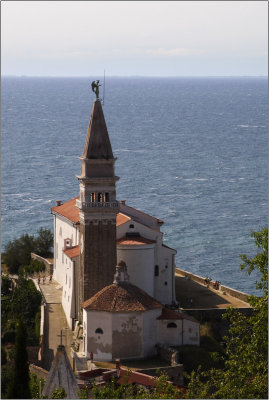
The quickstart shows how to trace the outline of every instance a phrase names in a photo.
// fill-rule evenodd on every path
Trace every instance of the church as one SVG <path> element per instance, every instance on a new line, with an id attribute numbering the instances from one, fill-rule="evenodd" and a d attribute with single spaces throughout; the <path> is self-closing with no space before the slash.
<path id="1" fill-rule="evenodd" d="M 114 167 L 116 160 L 113 155 L 112 149 L 100 99 L 96 92 L 96 99 L 93 104 L 86 138 L 81 158 L 81 173 L 77 177 L 79 181 L 79 196 L 64 203 L 57 201 L 57 205 L 51 209 L 54 219 L 54 264 L 53 277 L 62 288 L 62 304 L 69 326 L 74 330 L 76 323 L 80 321 L 83 327 L 83 348 L 86 358 L 92 352 L 96 360 L 112 360 L 116 358 L 142 358 L 155 355 L 157 343 L 171 345 L 194 344 L 199 345 L 199 323 L 187 314 L 174 311 L 170 306 L 176 306 L 175 287 L 175 265 L 174 258 L 176 251 L 163 243 L 161 228 L 163 221 L 134 208 L 127 204 L 125 200 L 118 201 L 116 197 L 116 183 L 119 179 L 115 174 Z"/>

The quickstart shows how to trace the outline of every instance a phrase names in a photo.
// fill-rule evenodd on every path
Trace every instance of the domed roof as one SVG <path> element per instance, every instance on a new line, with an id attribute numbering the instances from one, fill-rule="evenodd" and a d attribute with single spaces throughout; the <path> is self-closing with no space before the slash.
<path id="1" fill-rule="evenodd" d="M 92 297 L 84 302 L 81 306 L 86 310 L 100 311 L 115 312 L 124 312 L 145 311 L 153 309 L 160 309 L 164 306 L 145 292 L 139 288 L 129 283 L 129 282 L 122 281 L 118 283 L 114 283 L 110 285 L 105 287 L 97 293 Z"/>

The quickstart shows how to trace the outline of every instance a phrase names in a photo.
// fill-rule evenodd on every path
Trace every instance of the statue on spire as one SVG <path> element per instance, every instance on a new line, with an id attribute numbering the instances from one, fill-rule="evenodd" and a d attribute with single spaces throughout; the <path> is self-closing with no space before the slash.
<path id="1" fill-rule="evenodd" d="M 93 81 L 91 84 L 92 90 L 96 95 L 96 100 L 99 100 L 99 87 L 103 85 L 101 85 L 99 84 L 99 80 L 95 80 L 97 81 Z"/>

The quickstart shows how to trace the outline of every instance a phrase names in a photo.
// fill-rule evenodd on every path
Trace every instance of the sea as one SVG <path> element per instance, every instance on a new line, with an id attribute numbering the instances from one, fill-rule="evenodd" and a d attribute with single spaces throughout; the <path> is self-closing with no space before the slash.
<path id="1" fill-rule="evenodd" d="M 57 200 L 67 201 L 79 194 L 79 183 L 76 176 L 80 174 L 80 160 L 95 96 L 91 89 L 91 82 L 100 78 L 100 94 L 104 99 L 103 109 L 116 162 L 116 173 L 120 178 L 117 184 L 117 198 L 126 200 L 127 204 L 163 220 L 162 230 L 164 243 L 177 250 L 176 267 L 211 279 L 249 294 L 257 294 L 255 283 L 259 278 L 259 273 L 248 274 L 240 269 L 240 254 L 255 255 L 257 251 L 250 231 L 258 231 L 267 226 L 267 178 L 268 82 L 266 77 L 106 77 L 105 86 L 101 77 L 70 78 L 32 77 L 2 77 L 2 136 L 1 140 L 2 172 L 2 252 L 8 242 L 24 233 L 35 234 L 40 227 L 53 229 L 53 219 L 50 208 L 56 205 Z"/>

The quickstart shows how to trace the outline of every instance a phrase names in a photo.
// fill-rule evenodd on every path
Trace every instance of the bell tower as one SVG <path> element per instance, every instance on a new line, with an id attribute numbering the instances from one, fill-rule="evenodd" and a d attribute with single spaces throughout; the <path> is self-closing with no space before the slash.
<path id="1" fill-rule="evenodd" d="M 100 290 L 113 282 L 117 262 L 116 249 L 116 217 L 119 210 L 119 205 L 116 199 L 116 182 L 119 178 L 115 176 L 114 169 L 114 164 L 116 160 L 113 155 L 109 137 L 105 121 L 101 103 L 98 96 L 93 104 L 90 120 L 82 156 L 80 157 L 81 163 L 81 175 L 77 177 L 80 183 L 80 198 L 75 202 L 79 210 L 80 220 L 80 264 L 78 278 L 78 286 L 79 308 L 83 302 L 91 297 Z"/>

